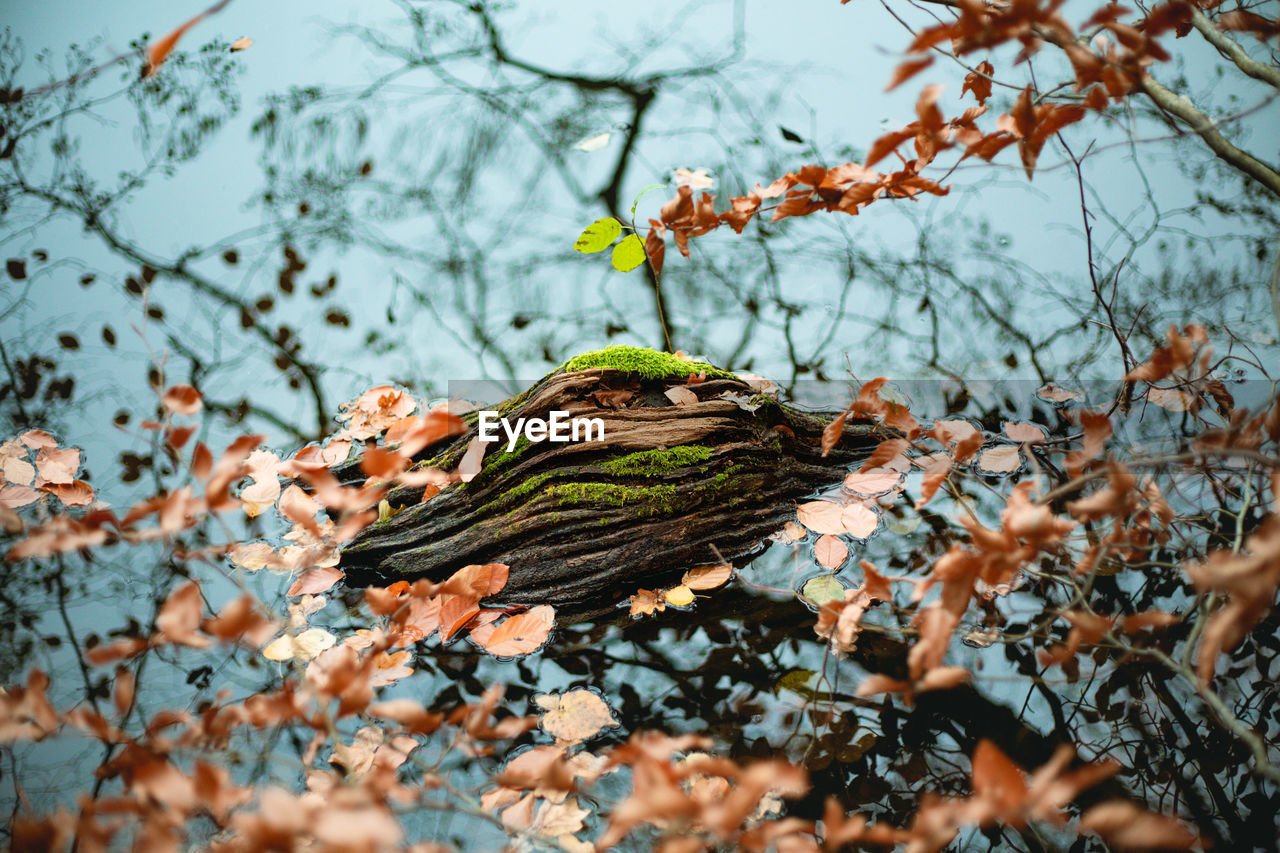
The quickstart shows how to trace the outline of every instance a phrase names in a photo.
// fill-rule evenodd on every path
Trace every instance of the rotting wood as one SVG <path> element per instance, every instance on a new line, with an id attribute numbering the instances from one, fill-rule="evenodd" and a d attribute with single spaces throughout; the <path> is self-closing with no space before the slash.
<path id="1" fill-rule="evenodd" d="M 849 421 L 843 439 L 826 459 L 820 455 L 821 434 L 832 415 L 803 412 L 755 392 L 744 380 L 724 377 L 688 384 L 686 375 L 643 378 L 636 372 L 605 367 L 553 373 L 498 410 L 505 418 L 548 418 L 552 409 L 603 420 L 605 440 L 578 443 L 524 442 L 508 454 L 504 442 L 490 446 L 480 474 L 421 503 L 422 490 L 399 488 L 387 497 L 397 514 L 366 529 L 343 549 L 342 565 L 352 586 L 423 577 L 440 580 L 466 564 L 500 562 L 512 567 L 507 587 L 491 603 L 550 604 L 579 615 L 605 613 L 638 589 L 672 585 L 690 567 L 715 563 L 717 554 L 739 563 L 767 546 L 767 537 L 794 516 L 796 501 L 838 480 L 889 433 L 871 423 Z M 454 468 L 477 431 L 473 429 L 444 446 L 426 450 L 422 464 Z M 591 394 L 602 389 L 631 389 L 635 395 L 617 410 L 598 404 Z M 686 385 L 700 401 L 676 406 L 663 393 L 673 385 Z M 753 412 L 722 396 L 726 391 L 759 405 Z"/>

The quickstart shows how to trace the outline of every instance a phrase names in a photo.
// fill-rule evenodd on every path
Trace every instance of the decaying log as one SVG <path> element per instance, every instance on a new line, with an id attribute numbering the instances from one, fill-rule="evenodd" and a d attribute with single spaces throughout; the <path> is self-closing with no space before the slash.
<path id="1" fill-rule="evenodd" d="M 423 502 L 421 489 L 399 489 L 388 496 L 394 515 L 366 529 L 343 549 L 342 565 L 352 586 L 408 578 L 442 579 L 466 564 L 498 562 L 512 567 L 505 591 L 487 602 L 529 604 L 549 603 L 579 613 L 603 613 L 638 589 L 672 585 L 687 568 L 751 556 L 795 513 L 795 501 L 838 480 L 887 434 L 880 426 L 851 420 L 833 452 L 824 459 L 820 452 L 821 433 L 832 415 L 801 412 L 756 391 L 745 381 L 713 367 L 646 350 L 618 346 L 577 358 L 497 409 L 502 418 L 549 418 L 553 409 L 604 421 L 604 440 L 569 443 L 523 441 L 509 454 L 503 442 L 489 445 L 482 469 L 472 481 L 451 486 Z M 477 431 L 473 429 L 445 447 L 426 450 L 421 464 L 453 470 Z M 663 393 L 676 385 L 690 390 L 698 401 L 677 405 Z"/>

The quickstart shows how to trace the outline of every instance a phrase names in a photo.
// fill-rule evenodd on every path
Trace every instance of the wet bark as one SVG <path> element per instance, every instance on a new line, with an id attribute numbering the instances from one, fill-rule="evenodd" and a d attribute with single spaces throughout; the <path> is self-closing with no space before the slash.
<path id="1" fill-rule="evenodd" d="M 423 577 L 440 580 L 467 564 L 497 562 L 511 566 L 507 588 L 492 603 L 551 604 L 583 616 L 606 612 L 640 588 L 672 585 L 690 567 L 749 558 L 767 545 L 767 538 L 794 517 L 796 500 L 839 480 L 888 434 L 875 424 L 850 421 L 834 451 L 824 459 L 820 451 L 821 434 L 832 415 L 803 412 L 756 393 L 742 380 L 723 378 L 687 385 L 684 377 L 646 380 L 622 370 L 598 369 L 553 374 L 497 410 L 514 425 L 518 418 L 548 418 L 554 409 L 578 418 L 600 418 L 605 436 L 599 441 L 527 443 L 508 454 L 503 443 L 489 445 L 482 470 L 472 481 L 452 486 L 422 503 L 422 490 L 400 489 L 388 497 L 397 514 L 368 528 L 344 548 L 342 562 L 349 584 L 362 585 Z M 477 432 L 474 428 L 445 447 L 429 449 L 422 463 L 452 470 Z M 675 406 L 663 391 L 678 384 L 693 392 L 699 400 Z M 615 402 L 609 391 L 632 391 L 632 396 L 615 409 L 598 401 Z"/>

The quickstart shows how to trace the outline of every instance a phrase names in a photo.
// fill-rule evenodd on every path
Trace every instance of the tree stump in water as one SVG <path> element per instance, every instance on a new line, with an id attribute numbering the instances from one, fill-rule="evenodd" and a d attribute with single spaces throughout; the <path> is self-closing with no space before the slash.
<path id="1" fill-rule="evenodd" d="M 492 603 L 551 604 L 569 614 L 592 615 L 607 612 L 638 589 L 671 586 L 687 568 L 747 557 L 767 546 L 767 537 L 794 517 L 796 500 L 843 478 L 849 466 L 863 459 L 888 432 L 871 423 L 850 421 L 831 455 L 821 457 L 821 434 L 833 415 L 798 411 L 754 390 L 747 382 L 715 367 L 644 349 L 615 347 L 576 357 L 497 410 L 512 425 L 520 418 L 550 419 L 553 410 L 603 421 L 603 439 L 570 443 L 521 441 L 508 453 L 505 436 L 489 446 L 480 472 L 470 482 L 457 484 L 421 503 L 422 490 L 401 488 L 387 496 L 395 515 L 366 529 L 343 549 L 342 565 L 350 584 L 363 585 L 424 577 L 439 581 L 468 563 L 503 563 L 511 566 L 508 584 Z M 424 452 L 422 464 L 451 470 L 457 466 L 478 429 Z M 698 398 L 677 406 L 664 392 L 678 385 Z"/>

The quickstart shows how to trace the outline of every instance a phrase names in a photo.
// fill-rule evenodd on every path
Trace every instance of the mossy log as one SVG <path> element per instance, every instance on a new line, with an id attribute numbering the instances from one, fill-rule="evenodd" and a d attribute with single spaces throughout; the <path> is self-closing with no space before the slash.
<path id="1" fill-rule="evenodd" d="M 553 410 L 603 421 L 603 439 L 570 443 L 521 441 L 508 453 L 505 441 L 491 445 L 478 475 L 421 502 L 421 489 L 398 489 L 387 497 L 394 515 L 367 528 L 343 549 L 342 565 L 351 584 L 360 585 L 423 577 L 440 580 L 466 564 L 498 562 L 512 567 L 506 589 L 491 601 L 525 604 L 549 603 L 579 614 L 604 613 L 638 589 L 672 585 L 690 567 L 749 557 L 767 544 L 767 538 L 795 515 L 795 501 L 840 479 L 887 434 L 874 424 L 850 421 L 831 455 L 821 457 L 821 434 L 833 415 L 800 411 L 761 394 L 727 371 L 648 350 L 616 347 L 576 357 L 497 410 L 513 425 L 519 417 L 549 419 Z M 423 454 L 422 465 L 455 469 L 477 431 L 473 430 Z M 678 384 L 698 398 L 677 406 L 663 392 Z"/>

